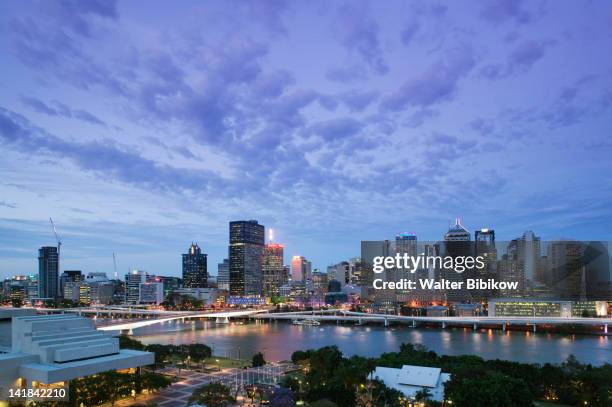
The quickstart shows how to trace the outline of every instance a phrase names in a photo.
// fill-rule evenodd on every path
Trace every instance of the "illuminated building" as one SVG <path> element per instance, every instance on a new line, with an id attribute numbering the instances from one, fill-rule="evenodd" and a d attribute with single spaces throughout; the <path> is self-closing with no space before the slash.
<path id="1" fill-rule="evenodd" d="M 111 370 L 119 370 L 154 364 L 154 353 L 119 348 L 119 340 L 110 333 L 96 330 L 91 319 L 70 315 L 55 315 L 51 316 L 31 316 L 13 317 L 11 325 L 12 338 L 11 351 L 0 356 L 0 391 L 8 391 L 8 388 L 34 388 L 41 385 L 63 384 L 62 382 Z M 0 399 L 7 399 L 7 393 L 0 394 Z"/>
<path id="2" fill-rule="evenodd" d="M 39 258 L 38 256 L 39 264 L 39 298 L 57 298 L 59 293 L 58 287 L 59 271 L 59 255 L 57 247 L 49 246 L 39 248 Z"/>
<path id="3" fill-rule="evenodd" d="M 138 270 L 133 270 L 125 275 L 125 299 L 126 303 L 131 304 L 137 304 L 140 299 L 140 285 L 146 282 L 146 272 Z"/>
<path id="4" fill-rule="evenodd" d="M 311 267 L 311 262 L 302 256 L 293 256 L 291 263 L 291 271 L 292 281 L 307 281 L 311 280 L 311 274 L 312 272 Z"/>
<path id="5" fill-rule="evenodd" d="M 607 316 L 607 309 L 608 305 L 606 301 L 578 301 L 537 299 L 524 298 L 526 299 L 510 298 L 494 299 L 489 301 L 488 308 L 488 315 L 491 317 L 510 317 L 514 316 L 519 317 L 563 317 L 567 318 L 571 317 L 594 316 L 603 317 Z"/>
<path id="6" fill-rule="evenodd" d="M 268 243 L 264 248 L 262 265 L 263 281 L 263 292 L 265 296 L 279 296 L 279 287 L 286 283 L 284 269 L 284 246 L 281 244 Z"/>
<path id="7" fill-rule="evenodd" d="M 222 263 L 218 263 L 217 270 L 218 270 L 217 281 L 217 287 L 222 290 L 229 290 L 229 259 L 224 259 Z"/>
<path id="8" fill-rule="evenodd" d="M 457 218 L 454 225 L 450 227 L 444 238 L 444 242 L 445 256 L 450 256 L 454 258 L 459 257 L 472 256 L 472 247 L 471 234 L 461 223 L 459 218 Z M 469 272 L 459 273 L 452 269 L 443 269 L 441 272 L 442 278 L 451 282 L 463 282 L 465 278 L 472 278 Z M 465 289 L 447 290 L 446 297 L 450 301 L 462 302 L 466 300 L 471 300 L 471 295 L 469 291 Z"/>
<path id="9" fill-rule="evenodd" d="M 208 286 L 207 277 L 207 254 L 201 253 L 201 250 L 197 244 L 192 243 L 187 254 L 182 254 L 182 270 L 183 286 L 187 288 L 204 288 Z"/>
<path id="10" fill-rule="evenodd" d="M 260 296 L 263 292 L 262 263 L 263 252 L 265 241 L 265 226 L 260 224 L 255 220 L 248 221 L 232 221 L 229 225 L 230 242 L 229 251 L 229 276 L 230 294 L 233 296 Z"/>

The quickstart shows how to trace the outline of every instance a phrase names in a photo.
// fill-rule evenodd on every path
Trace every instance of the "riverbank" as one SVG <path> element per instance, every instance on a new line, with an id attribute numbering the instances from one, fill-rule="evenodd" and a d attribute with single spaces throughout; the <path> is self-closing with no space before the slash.
<path id="1" fill-rule="evenodd" d="M 173 322 L 134 330 L 134 338 L 148 344 L 154 343 L 171 344 L 206 343 L 214 349 L 214 354 L 218 356 L 246 359 L 258 352 L 263 352 L 267 360 L 288 360 L 293 351 L 335 345 L 345 354 L 372 357 L 378 357 L 381 353 L 395 351 L 401 343 L 421 344 L 441 355 L 476 355 L 486 359 L 502 359 L 527 363 L 562 363 L 573 353 L 581 362 L 600 365 L 612 359 L 610 338 L 601 336 L 543 333 L 534 333 L 527 331 L 502 331 L 486 329 L 451 328 L 441 329 L 422 327 L 413 328 L 403 325 L 387 327 L 372 325 L 361 326 L 326 324 L 319 326 L 299 326 L 286 322 L 256 322 L 244 324 L 216 324 L 212 321 L 199 321 Z"/>

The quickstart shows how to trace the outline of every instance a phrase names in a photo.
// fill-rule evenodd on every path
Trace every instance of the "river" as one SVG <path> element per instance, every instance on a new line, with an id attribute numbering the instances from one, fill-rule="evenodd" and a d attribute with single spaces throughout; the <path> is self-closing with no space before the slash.
<path id="1" fill-rule="evenodd" d="M 145 343 L 177 344 L 204 343 L 212 347 L 216 355 L 247 358 L 259 351 L 263 352 L 267 360 L 275 361 L 289 359 L 293 351 L 311 349 L 334 344 L 346 355 L 377 356 L 385 352 L 397 351 L 401 343 L 408 342 L 422 345 L 440 354 L 454 355 L 467 354 L 477 355 L 487 359 L 503 359 L 531 363 L 561 363 L 572 353 L 582 362 L 598 365 L 612 361 L 612 338 L 602 336 L 535 333 L 518 331 L 478 330 L 463 328 L 440 329 L 402 326 L 386 327 L 374 325 L 364 326 L 325 324 L 318 326 L 297 326 L 287 322 L 254 322 L 243 324 L 217 324 L 210 321 L 197 320 L 184 322 L 176 321 L 135 329 L 133 333 L 135 338 Z"/>

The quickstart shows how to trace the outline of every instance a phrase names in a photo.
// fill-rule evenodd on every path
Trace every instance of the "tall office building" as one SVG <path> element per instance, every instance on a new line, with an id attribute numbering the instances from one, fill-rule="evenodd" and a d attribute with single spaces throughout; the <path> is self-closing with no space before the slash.
<path id="1" fill-rule="evenodd" d="M 492 265 L 496 264 L 497 258 L 497 252 L 495 242 L 495 231 L 492 229 L 488 229 L 485 228 L 475 231 L 475 255 L 478 256 L 484 257 L 484 261 L 487 266 L 486 270 Z"/>
<path id="2" fill-rule="evenodd" d="M 182 270 L 183 286 L 187 288 L 206 288 L 208 285 L 207 262 L 207 254 L 201 253 L 201 250 L 197 244 L 192 243 L 187 253 L 182 255 Z"/>
<path id="3" fill-rule="evenodd" d="M 292 281 L 306 281 L 311 280 L 312 276 L 312 269 L 311 262 L 302 256 L 293 256 L 291 263 L 291 271 Z"/>
<path id="4" fill-rule="evenodd" d="M 141 284 L 147 283 L 147 274 L 143 271 L 137 270 L 133 270 L 125 275 L 125 299 L 126 303 L 133 304 L 137 304 L 140 300 L 140 292 Z"/>
<path id="5" fill-rule="evenodd" d="M 217 277 L 217 287 L 221 290 L 229 290 L 229 259 L 223 259 L 223 263 L 218 263 L 217 268 L 218 272 Z"/>
<path id="6" fill-rule="evenodd" d="M 413 233 L 399 233 L 395 239 L 395 253 L 403 256 L 405 255 L 410 256 L 417 256 L 417 236 Z M 410 281 L 416 282 L 418 278 L 417 270 L 411 270 L 403 268 L 401 269 L 390 269 L 388 275 L 391 281 L 400 281 L 404 279 Z M 404 302 L 415 299 L 413 290 L 406 290 L 399 289 L 395 292 L 397 301 Z"/>
<path id="7" fill-rule="evenodd" d="M 54 298 L 58 297 L 59 291 L 58 287 L 59 277 L 59 257 L 58 248 L 53 246 L 48 246 L 39 248 L 39 280 L 39 298 Z"/>
<path id="8" fill-rule="evenodd" d="M 81 270 L 64 270 L 64 271 L 60 277 L 60 297 L 64 298 L 64 288 L 66 283 L 71 282 L 78 282 L 82 281 L 82 274 Z"/>
<path id="9" fill-rule="evenodd" d="M 525 276 L 525 265 L 523 257 L 521 253 L 521 248 L 522 244 L 520 239 L 513 239 L 509 244 L 507 250 L 507 254 L 503 256 L 500 263 L 499 276 L 499 280 L 506 282 L 518 282 L 517 289 L 508 289 L 500 291 L 499 295 L 503 297 L 521 297 L 525 296 L 526 279 Z"/>
<path id="10" fill-rule="evenodd" d="M 444 247 L 446 256 L 450 256 L 454 258 L 458 257 L 471 256 L 473 251 L 472 248 L 471 234 L 461 223 L 459 218 L 457 218 L 454 225 L 450 226 L 448 231 L 444 237 Z M 470 272 L 459 273 L 452 269 L 443 269 L 442 274 L 443 278 L 452 282 L 462 282 L 469 277 Z M 446 294 L 449 301 L 453 301 L 462 302 L 467 300 L 471 300 L 471 295 L 468 290 L 464 289 L 458 290 L 448 290 Z"/>
<path id="11" fill-rule="evenodd" d="M 230 295 L 235 296 L 257 296 L 263 294 L 262 262 L 263 252 L 265 241 L 265 226 L 260 224 L 255 220 L 248 221 L 232 221 L 229 225 L 230 243 L 229 247 L 230 285 Z"/>
<path id="12" fill-rule="evenodd" d="M 526 231 L 519 240 L 519 255 L 524 264 L 525 274 L 525 279 L 531 284 L 536 280 L 540 281 L 539 260 L 541 255 L 540 238 L 536 236 L 532 231 Z"/>
<path id="13" fill-rule="evenodd" d="M 550 242 L 548 248 L 548 258 L 550 263 L 551 281 L 551 287 L 553 291 L 559 298 L 577 300 L 586 295 L 585 291 L 586 281 L 586 268 L 584 264 L 583 257 L 587 244 L 583 242 L 566 240 Z"/>
<path id="14" fill-rule="evenodd" d="M 416 234 L 412 233 L 401 233 L 396 236 L 395 245 L 396 243 L 396 253 L 402 254 L 406 254 L 409 256 L 417 256 L 417 238 Z"/>
<path id="15" fill-rule="evenodd" d="M 279 296 L 279 288 L 286 282 L 284 278 L 284 246 L 281 244 L 275 244 L 271 243 L 266 245 L 264 249 L 262 269 L 263 277 L 263 291 L 265 296 Z"/>
<path id="16" fill-rule="evenodd" d="M 341 262 L 327 267 L 327 271 L 328 281 L 334 280 L 340 283 L 340 286 L 343 287 L 350 282 L 350 263 L 346 261 Z"/>
<path id="17" fill-rule="evenodd" d="M 493 278 L 497 277 L 497 263 L 498 258 L 495 240 L 495 231 L 492 229 L 484 228 L 479 230 L 475 231 L 475 240 L 474 247 L 475 251 L 474 255 L 477 257 L 482 257 L 485 264 L 484 269 L 476 269 L 473 274 L 479 278 L 484 279 Z M 484 301 L 492 297 L 497 294 L 492 290 L 472 290 L 473 295 L 477 301 Z"/>

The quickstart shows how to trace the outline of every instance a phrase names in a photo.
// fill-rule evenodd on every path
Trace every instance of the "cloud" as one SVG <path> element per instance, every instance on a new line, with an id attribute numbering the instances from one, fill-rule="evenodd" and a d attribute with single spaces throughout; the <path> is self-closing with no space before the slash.
<path id="1" fill-rule="evenodd" d="M 83 170 L 93 172 L 106 179 L 113 179 L 143 188 L 151 188 L 157 190 L 181 191 L 186 189 L 197 190 L 204 190 L 217 181 L 219 177 L 207 170 L 193 170 L 181 169 L 156 163 L 133 152 L 118 147 L 108 140 L 102 142 L 96 141 L 84 143 L 68 142 L 33 125 L 24 117 L 0 107 L 0 142 L 4 144 L 29 154 L 58 155 L 70 160 Z"/>
<path id="2" fill-rule="evenodd" d="M 355 65 L 351 66 L 329 69 L 326 73 L 326 78 L 331 81 L 340 83 L 344 83 L 359 82 L 367 79 L 367 75 L 366 70 L 360 66 Z"/>
<path id="3" fill-rule="evenodd" d="M 350 118 L 338 118 L 316 123 L 310 126 L 309 130 L 312 134 L 320 136 L 327 142 L 333 142 L 354 136 L 362 129 L 362 123 L 357 120 Z"/>
<path id="4" fill-rule="evenodd" d="M 407 81 L 395 92 L 385 97 L 380 105 L 383 110 L 398 111 L 410 106 L 425 108 L 452 99 L 457 89 L 458 82 L 471 71 L 475 63 L 471 48 L 465 47 L 460 47 L 447 52 L 444 58 L 434 64 L 417 76 Z"/>
<path id="5" fill-rule="evenodd" d="M 401 32 L 401 40 L 402 44 L 406 46 L 410 45 L 413 39 L 420 27 L 418 20 L 414 20 L 407 23 L 404 27 Z"/>
<path id="6" fill-rule="evenodd" d="M 22 96 L 21 99 L 22 104 L 31 108 L 36 112 L 52 116 L 60 116 L 77 119 L 92 124 L 107 127 L 106 123 L 91 113 L 80 109 L 73 109 L 59 102 L 54 102 L 52 106 L 46 104 L 40 100 L 34 97 Z"/>
<path id="7" fill-rule="evenodd" d="M 4 201 L 0 201 L 0 207 L 4 207 L 12 209 L 18 208 L 16 207 L 18 206 L 14 203 L 12 203 Z"/>
<path id="8" fill-rule="evenodd" d="M 516 23 L 522 24 L 530 22 L 534 16 L 524 7 L 525 0 L 484 0 L 485 5 L 481 10 L 480 17 L 491 24 L 496 24 L 503 23 L 507 21 L 512 21 Z"/>
<path id="9" fill-rule="evenodd" d="M 379 40 L 380 30 L 378 23 L 372 18 L 370 13 L 363 7 L 358 6 L 356 3 L 342 5 L 338 10 L 334 22 L 334 30 L 342 46 L 351 52 L 357 53 L 369 67 L 373 72 L 380 75 L 388 72 L 389 68 L 384 60 L 383 53 Z"/>
<path id="10" fill-rule="evenodd" d="M 373 90 L 369 91 L 353 89 L 338 95 L 338 99 L 348 107 L 350 111 L 356 112 L 360 112 L 364 110 L 374 102 L 378 97 L 378 92 Z"/>
<path id="11" fill-rule="evenodd" d="M 514 47 L 508 56 L 507 60 L 504 64 L 500 63 L 492 63 L 484 65 L 480 70 L 481 75 L 489 79 L 499 79 L 507 77 L 511 75 L 524 73 L 528 71 L 539 61 L 544 57 L 548 48 L 556 43 L 553 41 L 547 41 L 525 40 Z"/>

